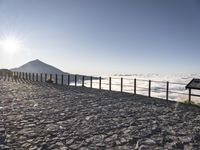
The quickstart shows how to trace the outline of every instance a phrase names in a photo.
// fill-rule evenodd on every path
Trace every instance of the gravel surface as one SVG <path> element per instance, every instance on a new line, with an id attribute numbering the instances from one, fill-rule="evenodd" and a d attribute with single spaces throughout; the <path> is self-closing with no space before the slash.
<path id="1" fill-rule="evenodd" d="M 144 150 L 181 149 L 188 150 L 186 149 L 196 150 L 200 149 L 200 108 L 179 103 L 164 100 L 156 98 L 151 98 L 144 96 L 125 93 L 115 92 L 79 87 L 69 87 L 46 83 L 23 81 L 16 81 L 0 79 L 0 149 L 5 150 L 43 150 L 50 149 L 58 150 L 79 149 L 83 150 L 104 149 L 114 149 L 119 150 L 132 149 Z"/>

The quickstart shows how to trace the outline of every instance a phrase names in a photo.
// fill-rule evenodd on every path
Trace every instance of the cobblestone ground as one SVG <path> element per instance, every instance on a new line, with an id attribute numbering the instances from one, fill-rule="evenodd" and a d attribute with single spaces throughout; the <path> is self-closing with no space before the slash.
<path id="1" fill-rule="evenodd" d="M 189 149 L 194 150 L 200 149 L 200 109 L 196 107 L 168 101 L 164 100 L 137 95 L 116 92 L 102 91 L 95 89 L 76 87 L 66 87 L 53 84 L 35 82 L 21 81 L 5 81 L 1 78 L 0 83 L 0 149 L 5 150 L 39 150 L 52 149 L 56 150 L 79 149 L 85 150 L 90 149 L 136 149 L 140 150 L 177 149 Z"/>

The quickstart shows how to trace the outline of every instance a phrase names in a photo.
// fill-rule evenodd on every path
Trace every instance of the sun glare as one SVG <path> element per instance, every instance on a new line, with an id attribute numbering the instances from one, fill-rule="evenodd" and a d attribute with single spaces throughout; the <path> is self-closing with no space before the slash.
<path id="1" fill-rule="evenodd" d="M 7 37 L 1 40 L 0 41 L 0 48 L 5 52 L 10 54 L 14 54 L 18 52 L 19 51 L 21 47 L 21 43 L 20 40 L 19 40 L 16 38 L 11 37 Z"/>

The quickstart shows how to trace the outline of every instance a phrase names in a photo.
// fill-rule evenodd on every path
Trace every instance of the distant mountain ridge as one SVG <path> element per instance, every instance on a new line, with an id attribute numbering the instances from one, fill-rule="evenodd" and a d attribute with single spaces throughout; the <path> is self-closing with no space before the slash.
<path id="1" fill-rule="evenodd" d="M 38 59 L 31 61 L 17 68 L 10 69 L 12 70 L 11 71 L 21 72 L 36 73 L 40 73 L 55 74 L 68 74 L 70 73 L 66 73 L 59 69 L 51 65 L 47 64 L 43 62 Z"/>
<path id="2" fill-rule="evenodd" d="M 0 69 L 0 74 L 2 75 L 3 74 L 7 74 L 12 73 L 10 70 L 6 69 Z"/>
<path id="3" fill-rule="evenodd" d="M 64 75 L 64 77 L 63 81 L 65 85 L 68 81 L 68 78 L 66 76 L 70 74 L 70 82 L 74 82 L 75 80 L 75 74 L 67 73 L 69 72 L 64 72 L 61 70 L 51 65 L 47 64 L 43 62 L 38 59 L 31 61 L 17 68 L 9 69 L 12 71 L 19 72 L 36 73 L 49 74 L 47 75 L 52 74 L 53 76 L 54 81 L 55 79 L 54 80 L 56 73 L 58 76 L 58 81 L 61 82 L 61 75 Z M 83 75 L 76 74 L 77 80 L 78 81 L 80 82 L 82 79 L 82 77 Z M 84 79 L 86 80 L 90 80 L 90 76 L 83 76 L 85 77 Z M 93 77 L 94 81 L 95 80 L 99 79 L 97 77 Z"/>

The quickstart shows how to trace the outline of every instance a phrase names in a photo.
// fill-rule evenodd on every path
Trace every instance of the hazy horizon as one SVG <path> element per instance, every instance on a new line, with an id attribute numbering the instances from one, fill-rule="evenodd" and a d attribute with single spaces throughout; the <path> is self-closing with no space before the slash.
<path id="1" fill-rule="evenodd" d="M 108 75 L 119 74 L 136 74 L 145 73 L 172 74 L 183 73 L 187 74 L 192 73 L 199 73 L 200 57 L 200 2 L 197 0 L 170 0 L 166 1 L 158 0 L 126 0 L 122 1 L 118 0 L 103 0 L 99 1 L 95 0 L 78 0 L 74 1 L 68 0 L 50 0 L 46 1 L 36 0 L 19 0 L 15 1 L 11 0 L 0 0 L 0 68 L 13 68 L 18 67 L 30 61 L 37 59 L 54 66 L 66 72 L 81 74 L 104 74 Z"/>
<path id="2" fill-rule="evenodd" d="M 104 73 L 102 73 L 96 74 L 98 73 L 94 74 L 96 73 L 91 74 L 91 73 L 84 72 L 81 74 L 86 75 L 103 76 L 135 76 L 133 75 L 142 76 L 156 76 L 154 75 L 161 76 L 171 76 L 171 77 L 180 75 L 180 78 L 184 76 L 192 75 L 192 76 L 197 78 L 197 75 L 199 79 L 200 77 L 200 73 L 198 72 L 185 73 L 181 72 L 177 73 L 178 72 L 168 73 L 161 73 L 151 72 L 147 73 L 149 72 L 144 73 L 138 72 L 131 72 L 127 73 L 123 72 L 119 73 L 109 73 L 111 74 L 107 73 L 108 74 Z M 25 65 L 26 64 L 30 62 L 38 60 L 49 65 L 61 70 L 61 71 L 66 72 L 68 71 L 64 70 L 63 70 L 59 68 L 58 67 L 51 64 L 52 63 L 43 62 L 42 60 L 36 59 L 34 60 L 32 60 L 23 64 L 22 65 L 10 68 L 0 68 L 1 69 L 13 69 L 18 68 Z M 73 74 L 77 74 L 77 72 L 67 72 Z M 142 78 L 139 79 L 146 79 L 142 77 Z M 147 79 L 151 79 L 153 78 L 149 78 Z M 159 78 L 158 79 L 159 81 Z"/>

